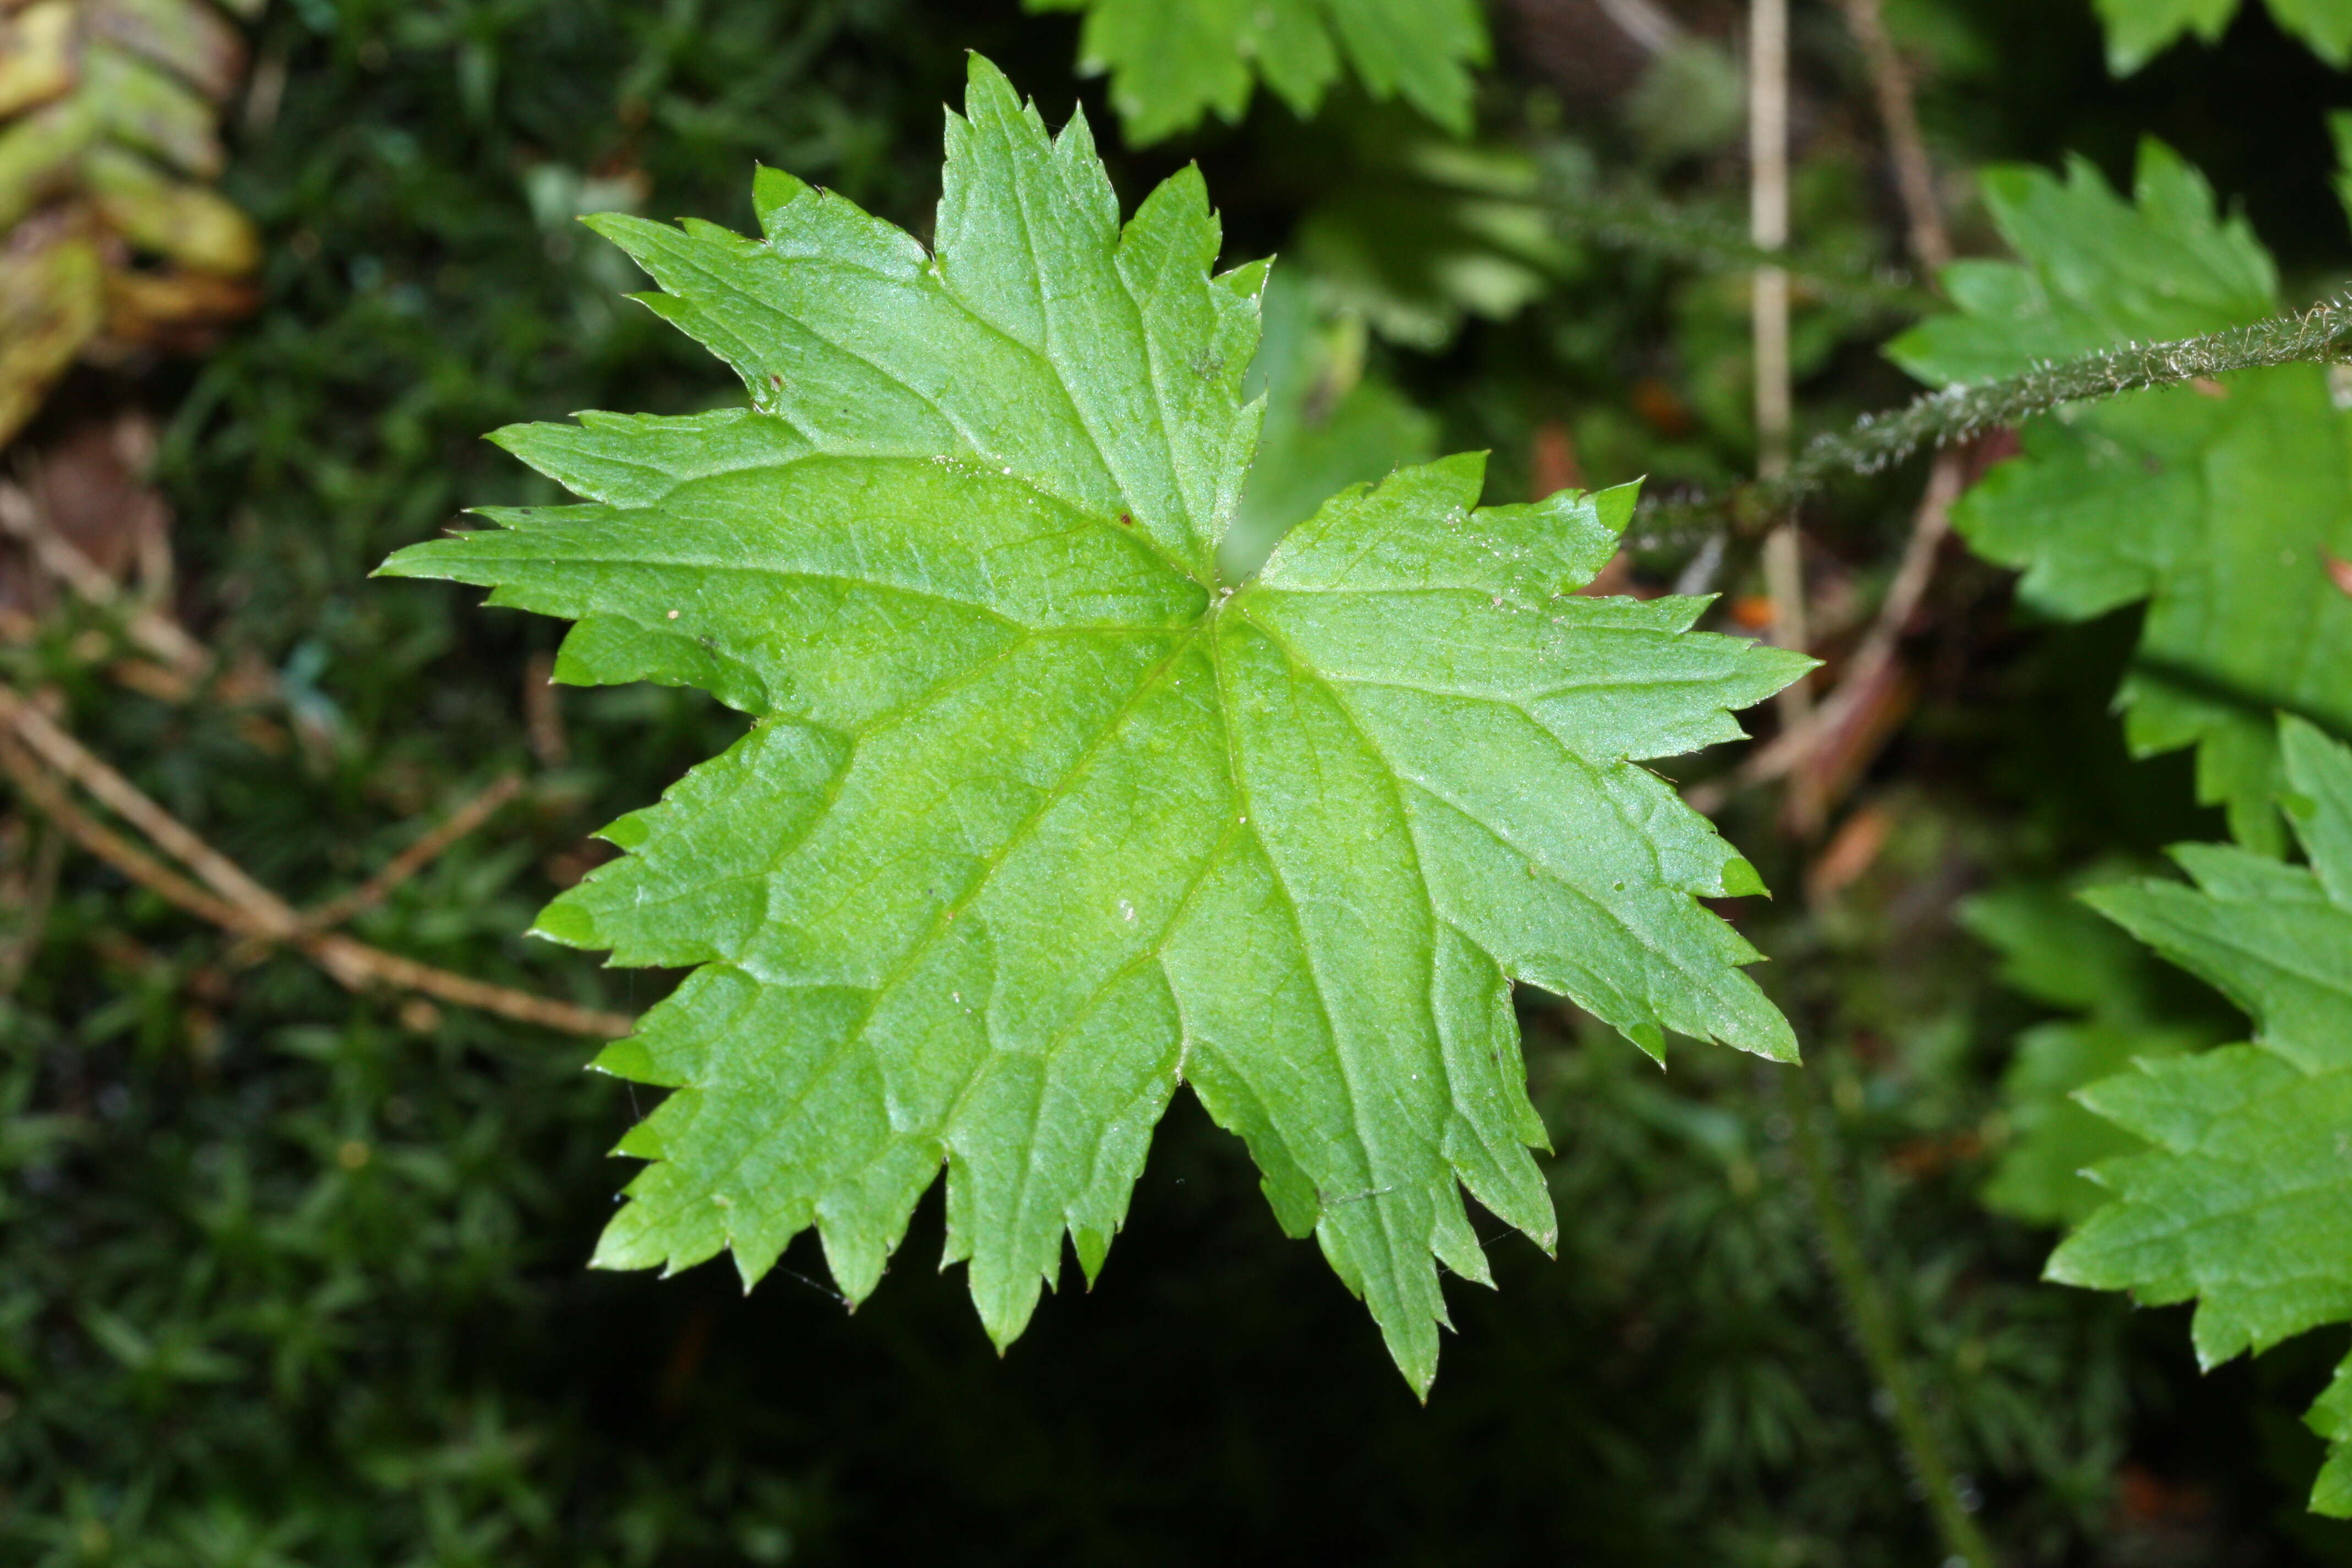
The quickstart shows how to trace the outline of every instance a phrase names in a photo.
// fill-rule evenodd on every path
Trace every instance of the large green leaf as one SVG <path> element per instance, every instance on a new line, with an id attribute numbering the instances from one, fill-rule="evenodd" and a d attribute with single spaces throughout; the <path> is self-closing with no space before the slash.
<path id="1" fill-rule="evenodd" d="M 1196 171 L 1164 184 L 1124 228 L 1081 120 L 1053 139 L 992 67 L 975 60 L 966 118 L 950 116 L 936 254 L 840 199 L 770 171 L 756 184 L 763 239 L 614 216 L 593 219 L 665 287 L 646 301 L 738 368 L 756 406 L 685 418 L 585 416 L 497 437 L 593 504 L 489 512 L 501 528 L 412 547 L 384 570 L 496 586 L 491 602 L 572 618 L 559 679 L 695 683 L 758 718 L 745 740 L 606 834 L 629 853 L 551 904 L 538 930 L 632 964 L 698 966 L 600 1066 L 676 1091 L 621 1144 L 647 1160 L 598 1253 L 604 1265 L 684 1267 L 730 1248 L 749 1281 L 813 1224 L 844 1292 L 864 1298 L 944 1163 L 950 1259 L 966 1259 L 980 1315 L 1001 1343 L 1021 1331 L 1069 1236 L 1087 1276 L 1100 1268 L 1156 1123 L 1180 1080 L 1249 1145 L 1283 1226 L 1316 1236 L 1417 1387 L 1432 1377 L 1444 1305 L 1434 1264 L 1488 1278 L 1457 1189 L 1548 1247 L 1554 1232 L 1509 1001 L 1515 977 L 1565 994 L 1656 1053 L 1669 1029 L 1790 1060 L 1791 1032 L 1740 967 L 1757 955 L 1696 900 L 1760 891 L 1754 872 L 1638 761 L 1738 736 L 1728 711 L 1784 686 L 1806 660 L 1689 627 L 1704 601 L 1574 597 L 1615 550 L 1631 490 L 1479 510 L 1482 459 L 1460 456 L 1333 497 L 1242 584 L 1216 573 L 1260 416 L 1242 396 L 1264 268 L 1210 276 L 1220 237 Z"/>
<path id="2" fill-rule="evenodd" d="M 1466 132 L 1470 123 L 1471 68 L 1487 58 L 1487 38 L 1475 0 L 1025 0 L 1031 11 L 1086 11 L 1081 49 L 1083 68 L 1111 73 L 1110 99 L 1132 141 L 1150 142 L 1195 126 L 1211 110 L 1229 121 L 1239 119 L 1259 79 L 1302 117 L 1313 115 L 1346 61 L 1373 98 L 1400 97 L 1456 134 Z"/>
<path id="3" fill-rule="evenodd" d="M 2082 1090 L 2083 1104 L 2154 1148 L 2098 1165 L 2094 1175 L 2115 1194 L 2052 1257 L 2049 1277 L 2075 1285 L 2127 1289 L 2152 1305 L 2197 1300 L 2191 1337 L 2204 1366 L 2324 1324 L 2352 1320 L 2352 749 L 2291 718 L 2281 726 L 2288 811 L 2312 864 L 2293 868 L 2232 847 L 2187 846 L 2175 852 L 2197 885 L 2150 880 L 2093 891 L 2085 899 L 2158 952 L 2218 987 L 2257 1020 L 2255 1043 L 2156 1062 Z M 2352 1361 L 2311 1416 L 2333 1448 L 2313 1502 L 2323 1513 L 2352 1514 Z"/>
<path id="4" fill-rule="evenodd" d="M 2352 601 L 2329 579 L 2330 560 L 2352 557 L 2352 421 L 2331 402 L 2326 369 L 2301 364 L 2242 374 L 2226 382 L 2145 392 L 2031 423 L 2022 432 L 2023 457 L 1997 468 L 1957 509 L 1954 523 L 1982 555 L 2025 571 L 2021 592 L 2035 607 L 2067 619 L 2093 616 L 2142 598 L 2148 602 L 2137 660 L 2121 692 L 2130 744 L 2143 755 L 2196 743 L 2200 798 L 2227 805 L 2240 841 L 2275 853 L 2285 840 L 2273 808 L 2278 759 L 2269 714 L 2282 708 L 2352 732 Z M 1892 345 L 1895 358 L 1920 377 L 1944 384 L 1997 376 L 2125 342 L 2176 339 L 2254 320 L 2277 309 L 2272 262 L 2241 220 L 2219 221 L 2209 186 L 2169 152 L 2152 142 L 2142 147 L 2135 205 L 2120 201 L 2087 164 L 2075 163 L 2064 183 L 2035 170 L 1995 170 L 1984 181 L 1990 209 L 2021 263 L 1959 262 L 1945 277 L 1958 311 L 1923 323 Z"/>
<path id="5" fill-rule="evenodd" d="M 2180 37 L 2192 33 L 2209 45 L 2217 41 L 2240 9 L 2240 0 L 2094 0 L 2105 31 L 2109 68 L 2118 76 L 2133 72 Z M 2339 69 L 2352 59 L 2352 0 L 2266 0 L 2271 16 L 2282 29 L 2299 37 L 2318 56 Z"/>

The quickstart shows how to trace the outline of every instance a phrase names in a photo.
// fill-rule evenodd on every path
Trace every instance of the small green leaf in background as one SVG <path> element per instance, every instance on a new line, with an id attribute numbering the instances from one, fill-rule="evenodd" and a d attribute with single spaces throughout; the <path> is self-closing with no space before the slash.
<path id="1" fill-rule="evenodd" d="M 1470 128 L 1471 68 L 1487 59 L 1488 40 L 1475 0 L 1025 0 L 1031 11 L 1085 10 L 1081 69 L 1111 72 L 1110 98 L 1131 142 L 1148 143 L 1194 127 L 1211 111 L 1229 121 L 1241 118 L 1256 80 L 1262 80 L 1302 119 L 1315 113 L 1345 63 L 1374 99 L 1400 97 L 1443 127 L 1460 135 Z"/>
<path id="2" fill-rule="evenodd" d="M 2352 1320 L 2352 749 L 2294 718 L 2281 725 L 2287 811 L 2311 865 L 2293 868 L 2233 847 L 2191 844 L 2174 852 L 2197 885 L 2149 879 L 2091 891 L 2086 900 L 2163 955 L 2217 986 L 2257 1021 L 2254 1043 L 2150 1062 L 2081 1091 L 2082 1103 L 2153 1149 L 2105 1163 L 2094 1173 L 2115 1195 L 2057 1249 L 2047 1273 L 2063 1283 L 2129 1291 L 2149 1305 L 2197 1300 L 2191 1336 L 2204 1367 L 2325 1324 Z M 2352 1362 L 2310 1416 L 2331 1447 L 2312 1503 L 2321 1512 L 2352 1518 Z"/>
<path id="3" fill-rule="evenodd" d="M 2147 951 L 2060 889 L 2045 885 L 2022 885 L 1974 896 L 1958 910 L 1963 925 L 2001 954 L 2000 979 L 2015 991 L 2081 1016 L 2037 1024 L 2021 1033 L 2000 1088 L 2008 1133 L 1982 1194 L 1988 1207 L 2033 1224 L 2077 1223 L 2109 1196 L 2082 1173 L 2103 1160 L 2144 1149 L 2143 1142 L 2074 1101 L 2074 1090 L 2128 1068 L 2137 1059 L 2171 1058 L 2226 1038 L 2220 1026 L 2181 1010 L 2170 975 Z"/>
<path id="4" fill-rule="evenodd" d="M 1424 462 L 1434 453 L 1438 422 L 1377 374 L 1367 374 L 1368 327 L 1358 312 L 1318 310 L 1315 287 L 1288 268 L 1271 275 L 1262 299 L 1263 340 L 1243 393 L 1265 404 L 1260 437 L 1233 524 L 1221 542 L 1220 566 L 1227 581 L 1240 581 L 1257 570 L 1280 537 L 1347 485 L 1380 480 L 1400 466 Z"/>
<path id="5" fill-rule="evenodd" d="M 2332 183 L 2339 203 L 2344 209 L 2348 219 L 2352 219 L 2352 110 L 2337 110 L 2330 113 L 2326 119 L 2338 168 Z"/>
<path id="6" fill-rule="evenodd" d="M 2240 0 L 2094 0 L 2106 35 L 2109 70 L 2119 76 L 2131 74 L 2180 37 L 2192 33 L 2208 46 L 2218 41 L 2240 8 Z M 2265 0 L 2272 17 L 2283 30 L 2297 37 L 2331 66 L 2340 68 L 2352 60 L 2352 0 Z"/>
<path id="7" fill-rule="evenodd" d="M 1249 1146 L 1285 1229 L 1316 1237 L 1416 1388 L 1428 1386 L 1445 1311 L 1435 1267 L 1490 1279 L 1459 1190 L 1548 1247 L 1555 1232 L 1509 999 L 1515 978 L 1563 994 L 1658 1055 L 1670 1030 L 1793 1061 L 1792 1032 L 1741 967 L 1758 954 L 1697 900 L 1760 892 L 1757 873 L 1639 762 L 1738 737 L 1729 710 L 1769 697 L 1811 661 L 1690 627 L 1706 601 L 1580 598 L 1632 514 L 1631 489 L 1480 510 L 1483 459 L 1458 456 L 1334 496 L 1243 584 L 1217 573 L 1262 412 L 1244 398 L 1265 267 L 1211 276 L 1220 235 L 1197 170 L 1177 174 L 1124 226 L 1082 118 L 1054 138 L 996 69 L 975 57 L 966 116 L 950 116 L 935 254 L 840 197 L 764 170 L 754 191 L 764 239 L 613 216 L 593 220 L 664 286 L 646 302 L 738 369 L 755 407 L 673 419 L 593 414 L 498 437 L 591 504 L 490 511 L 499 529 L 412 547 L 384 570 L 495 586 L 491 603 L 576 619 L 556 667 L 563 681 L 693 683 L 758 718 L 745 740 L 606 834 L 629 853 L 549 906 L 540 931 L 634 964 L 699 966 L 601 1066 L 676 1091 L 620 1145 L 648 1161 L 600 1248 L 606 1266 L 684 1268 L 729 1248 L 753 1281 L 812 1224 L 851 1300 L 872 1291 L 918 1201 L 946 1164 L 948 1245 L 1000 1345 L 1022 1331 L 1069 1237 L 1089 1279 L 1101 1268 L 1153 1129 L 1180 1080 Z"/>
<path id="8" fill-rule="evenodd" d="M 1367 138 L 1350 177 L 1333 182 L 1302 217 L 1286 254 L 1313 274 L 1319 293 L 1339 308 L 1360 313 L 1376 333 L 1396 343 L 1425 352 L 1441 351 L 1455 339 L 1466 318 L 1508 321 L 1578 268 L 1582 258 L 1561 237 L 1543 205 L 1542 175 L 1535 161 L 1520 150 L 1377 134 Z M 1395 221 L 1406 210 L 1416 216 L 1410 225 Z"/>
<path id="9" fill-rule="evenodd" d="M 2026 426 L 2022 457 L 1998 467 L 1956 510 L 1954 524 L 1981 555 L 2025 572 L 2020 593 L 2033 607 L 2066 619 L 2089 618 L 2144 598 L 2148 604 L 2136 665 L 2121 689 L 2128 743 L 2142 756 L 2196 743 L 2200 798 L 2227 805 L 2233 835 L 2248 847 L 2276 854 L 2285 844 L 2276 813 L 2277 754 L 2269 713 L 2283 708 L 2352 731 L 2352 601 L 2329 578 L 2330 560 L 2352 558 L 2352 420 L 2332 402 L 2326 369 L 2298 363 L 2190 386 L 2138 393 Z M 1983 178 L 1989 205 L 2021 262 L 1959 261 L 1944 277 L 1957 310 L 1919 324 L 1889 348 L 1898 363 L 1941 385 L 1995 377 L 2120 342 L 2171 340 L 2252 321 L 2278 310 L 2274 268 L 2242 220 L 2219 220 L 2210 186 L 2166 148 L 2150 142 L 2141 149 L 2135 205 L 2123 203 L 2087 163 L 2076 161 L 2064 182 L 2033 169 L 1994 170 Z"/>

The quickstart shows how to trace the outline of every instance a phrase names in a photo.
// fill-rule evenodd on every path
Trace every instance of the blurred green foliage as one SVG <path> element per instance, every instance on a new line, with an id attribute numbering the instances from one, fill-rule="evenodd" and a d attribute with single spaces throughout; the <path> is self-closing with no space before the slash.
<path id="1" fill-rule="evenodd" d="M 2105 1199 L 2105 1190 L 2081 1173 L 2102 1160 L 2137 1151 L 2142 1142 L 2073 1101 L 2074 1091 L 2143 1060 L 2172 1056 L 2216 1044 L 2231 1036 L 2230 1018 L 2201 988 L 2189 984 L 2059 886 L 2028 883 L 1976 895 L 1958 911 L 1964 925 L 2002 956 L 2001 981 L 2032 999 L 2079 1016 L 2038 1024 L 2021 1034 L 2003 1079 L 2007 1142 L 1984 1187 L 1987 1205 L 2032 1224 L 2076 1223 Z M 2092 886 L 2117 879 L 2109 867 L 2084 879 Z"/>

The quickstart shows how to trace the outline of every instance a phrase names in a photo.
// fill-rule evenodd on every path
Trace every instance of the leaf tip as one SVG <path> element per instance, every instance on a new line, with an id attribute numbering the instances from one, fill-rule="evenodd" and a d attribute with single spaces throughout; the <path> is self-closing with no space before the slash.
<path id="1" fill-rule="evenodd" d="M 1630 525 L 1637 507 L 1646 475 L 1627 482 L 1592 492 L 1591 498 L 1598 521 L 1614 537 L 1621 538 Z"/>
<path id="2" fill-rule="evenodd" d="M 977 106 L 982 96 L 999 101 L 996 107 L 1005 107 L 1005 100 L 1016 114 L 1019 109 L 1018 95 L 1005 73 L 979 50 L 967 48 L 967 90 L 966 111 L 968 116 Z"/>
<path id="3" fill-rule="evenodd" d="M 1770 896 L 1769 889 L 1753 864 L 1744 857 L 1735 856 L 1725 863 L 1719 875 L 1720 897 Z"/>
<path id="4" fill-rule="evenodd" d="M 446 575 L 437 566 L 437 557 L 447 549 L 448 541 L 435 540 L 423 542 L 402 548 L 387 557 L 370 573 L 371 577 L 433 579 Z"/>
<path id="5" fill-rule="evenodd" d="M 633 1035 L 609 1043 L 586 1065 L 585 1069 L 635 1082 L 653 1083 L 659 1076 L 658 1068 L 640 1037 Z"/>
<path id="6" fill-rule="evenodd" d="M 1087 1291 L 1091 1291 L 1107 1259 L 1111 1239 L 1108 1235 L 1091 1226 L 1075 1226 L 1070 1230 L 1071 1242 L 1081 1268 Z"/>
<path id="7" fill-rule="evenodd" d="M 611 945 L 600 939 L 593 914 L 568 892 L 558 898 L 541 910 L 527 934 L 570 947 L 584 949 L 597 949 Z"/>

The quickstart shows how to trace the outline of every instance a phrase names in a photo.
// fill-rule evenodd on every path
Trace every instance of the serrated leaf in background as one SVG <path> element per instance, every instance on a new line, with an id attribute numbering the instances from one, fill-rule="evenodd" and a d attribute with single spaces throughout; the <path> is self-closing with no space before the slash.
<path id="1" fill-rule="evenodd" d="M 1314 275 L 1319 294 L 1341 310 L 1358 313 L 1385 339 L 1413 349 L 1435 352 L 1453 341 L 1467 317 L 1507 321 L 1580 267 L 1581 256 L 1561 237 L 1540 203 L 1541 175 L 1533 159 L 1517 150 L 1396 138 L 1374 131 L 1356 151 L 1357 173 L 1331 187 L 1302 217 L 1286 253 Z M 1411 225 L 1394 221 L 1400 210 L 1417 215 Z"/>
<path id="2" fill-rule="evenodd" d="M 2204 1367 L 2325 1324 L 2352 1320 L 2352 748 L 2291 717 L 2281 723 L 2286 809 L 2311 864 L 2294 868 L 2231 846 L 2189 845 L 2174 852 L 2196 886 L 2151 879 L 2094 890 L 2084 899 L 2135 936 L 2226 994 L 2256 1021 L 2255 1041 L 2168 1061 L 2151 1061 L 2080 1091 L 2083 1105 L 2154 1148 L 2099 1165 L 2095 1176 L 2115 1194 L 2053 1253 L 2047 1274 L 2060 1282 L 2128 1291 L 2148 1305 L 2197 1300 L 2191 1337 Z M 2322 1512 L 2352 1517 L 2351 1362 L 2311 1416 L 2332 1447 L 2312 1505 Z"/>
<path id="3" fill-rule="evenodd" d="M 1080 68 L 1111 74 L 1110 97 L 1129 141 L 1144 144 L 1192 129 L 1212 111 L 1229 121 L 1240 119 L 1255 83 L 1261 80 L 1302 118 L 1313 115 L 1345 65 L 1374 99 L 1401 98 L 1449 131 L 1465 134 L 1470 127 L 1471 68 L 1487 60 L 1488 38 L 1475 0 L 1025 0 L 1030 11 L 1085 11 Z"/>
<path id="4" fill-rule="evenodd" d="M 500 440 L 591 504 L 490 512 L 500 528 L 404 550 L 384 570 L 494 586 L 493 603 L 574 618 L 558 679 L 698 684 L 759 718 L 746 740 L 608 832 L 629 853 L 549 906 L 539 930 L 629 963 L 700 966 L 603 1066 L 675 1091 L 621 1146 L 649 1160 L 598 1254 L 607 1266 L 683 1268 L 730 1248 L 749 1281 L 813 1224 L 845 1293 L 865 1298 L 944 1163 L 950 1260 L 966 1259 L 980 1315 L 1001 1344 L 1021 1332 L 1069 1237 L 1089 1278 L 1101 1267 L 1156 1124 L 1180 1080 L 1250 1147 L 1284 1228 L 1317 1237 L 1417 1389 L 1429 1385 L 1445 1310 L 1434 1265 L 1489 1279 L 1460 1190 L 1547 1247 L 1554 1232 L 1508 996 L 1515 978 L 1566 994 L 1657 1054 L 1669 1030 L 1793 1060 L 1790 1029 L 1741 968 L 1757 954 L 1697 900 L 1760 891 L 1755 871 L 1639 762 L 1739 736 L 1729 710 L 1769 696 L 1811 661 L 1689 627 L 1705 602 L 1574 597 L 1614 552 L 1632 491 L 1480 510 L 1481 458 L 1451 458 L 1332 498 L 1245 584 L 1217 575 L 1261 411 L 1243 399 L 1264 266 L 1211 277 L 1220 236 L 1197 171 L 1177 174 L 1124 226 L 1082 118 L 1054 138 L 999 72 L 975 56 L 966 116 L 950 117 L 935 254 L 841 198 L 763 170 L 754 195 L 765 238 L 612 217 L 596 221 L 665 287 L 646 302 L 736 367 L 756 406 L 678 419 L 613 416 L 508 430 Z"/>
<path id="5" fill-rule="evenodd" d="M 2144 598 L 2147 607 L 2137 658 L 2120 692 L 2131 749 L 2142 756 L 2196 744 L 2200 799 L 2226 805 L 2240 842 L 2275 854 L 2285 842 L 2273 803 L 2279 779 L 2270 710 L 2297 711 L 2352 731 L 2352 601 L 2332 583 L 2329 562 L 2352 557 L 2352 420 L 2333 402 L 2325 368 L 2302 364 L 2246 373 L 2223 382 L 2140 393 L 2032 422 L 2021 432 L 2024 455 L 1995 468 L 1956 509 L 1954 525 L 1981 555 L 2025 572 L 2020 593 L 2034 607 L 2065 619 L 2089 618 Z M 2134 204 L 2123 203 L 2087 163 L 2076 161 L 2064 181 L 2032 169 L 1994 170 L 1983 177 L 1989 205 L 2020 262 L 1959 261 L 1945 273 L 1957 310 L 1917 325 L 1889 348 L 1905 369 L 1938 385 L 1993 377 L 2121 342 L 2170 340 L 2252 321 L 2278 310 L 2273 263 L 2242 219 L 2220 220 L 2209 185 L 2168 149 L 2143 144 Z"/>
<path id="6" fill-rule="evenodd" d="M 2129 75 L 2182 37 L 2192 34 L 2208 45 L 2217 42 L 2240 8 L 2241 0 L 2093 0 L 2105 32 L 2109 68 L 2116 76 Z M 2299 38 L 2329 65 L 2341 68 L 2352 60 L 2352 0 L 2266 0 L 2271 16 L 2283 30 Z"/>
<path id="7" fill-rule="evenodd" d="M 2128 1068 L 2135 1060 L 2175 1057 L 2226 1038 L 2223 1029 L 2181 1007 L 2158 963 L 2147 951 L 2059 888 L 2024 884 L 1975 896 L 1959 908 L 1961 924 L 2001 954 L 2000 978 L 2010 988 L 2080 1016 L 2038 1024 L 2020 1033 L 2000 1089 L 2008 1132 L 1982 1193 L 1988 1207 L 2034 1224 L 2076 1223 L 2108 1199 L 2106 1192 L 2081 1173 L 2101 1161 L 2145 1148 L 2143 1142 L 2074 1101 L 2074 1090 Z"/>
<path id="8" fill-rule="evenodd" d="M 207 187 L 224 163 L 215 121 L 243 71 L 245 47 L 236 29 L 205 0 L 37 0 L 0 13 L 0 444 L 29 420 L 51 384 L 79 353 L 112 357 L 135 345 L 173 344 L 251 308 L 245 278 L 258 261 L 258 242 L 244 215 Z M 258 6 L 241 0 L 228 8 L 247 15 Z"/>

